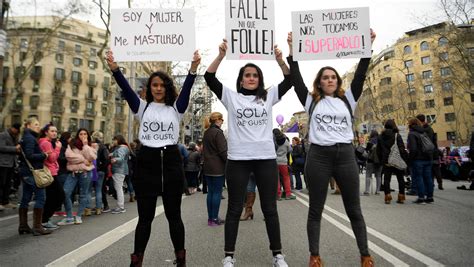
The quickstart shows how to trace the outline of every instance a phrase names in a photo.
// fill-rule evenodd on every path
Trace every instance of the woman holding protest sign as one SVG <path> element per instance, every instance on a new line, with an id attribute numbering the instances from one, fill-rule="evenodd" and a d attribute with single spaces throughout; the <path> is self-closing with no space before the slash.
<path id="1" fill-rule="evenodd" d="M 288 33 L 288 40 L 290 55 L 288 59 L 291 71 L 291 79 L 298 97 L 310 117 L 309 134 L 310 145 L 304 172 L 309 184 L 309 192 L 310 200 L 307 226 L 310 254 L 309 266 L 323 266 L 319 253 L 320 230 L 322 213 L 327 195 L 328 185 L 330 178 L 334 177 L 340 189 L 346 212 L 350 220 L 357 242 L 361 256 L 361 266 L 373 266 L 374 262 L 369 253 L 366 228 L 360 205 L 359 184 L 359 174 L 352 144 L 354 137 L 352 129 L 352 113 L 362 92 L 366 72 L 371 58 L 361 58 L 355 73 L 349 89 L 345 92 L 342 88 L 342 80 L 336 70 L 331 67 L 324 67 L 320 69 L 313 83 L 313 91 L 309 92 L 300 74 L 298 62 L 292 60 L 293 42 L 292 33 Z M 375 34 L 371 29 L 371 42 L 375 40 Z"/>
<path id="2" fill-rule="evenodd" d="M 238 232 L 239 222 L 249 177 L 251 172 L 255 173 L 256 181 L 260 194 L 261 206 L 265 219 L 266 227 L 270 242 L 270 248 L 273 253 L 273 266 L 287 266 L 282 253 L 279 219 L 276 205 L 278 177 L 276 161 L 276 155 L 272 135 L 272 106 L 280 101 L 282 97 L 291 87 L 289 76 L 289 70 L 282 58 L 282 52 L 275 46 L 275 57 L 285 77 L 278 86 L 274 86 L 265 91 L 263 73 L 257 65 L 248 63 L 240 69 L 236 84 L 237 92 L 221 84 L 215 74 L 227 51 L 227 40 L 223 40 L 219 47 L 219 54 L 209 67 L 204 77 L 209 87 L 228 110 L 229 131 L 228 142 L 228 158 L 225 176 L 227 180 L 229 199 L 225 227 L 225 258 L 223 262 L 224 266 L 233 266 L 235 246 Z"/>
<path id="3" fill-rule="evenodd" d="M 197 50 L 195 51 L 190 69 L 179 96 L 172 78 L 166 72 L 158 71 L 151 74 L 148 80 L 146 88 L 146 101 L 139 98 L 132 89 L 115 62 L 112 52 L 107 53 L 106 60 L 132 111 L 140 121 L 139 140 L 143 144 L 137 155 L 137 164 L 136 173 L 132 181 L 135 189 L 139 218 L 135 233 L 134 252 L 131 256 L 131 266 L 142 266 L 144 252 L 150 236 L 152 222 L 155 216 L 157 197 L 162 195 L 165 214 L 169 224 L 169 230 L 175 253 L 177 266 L 186 266 L 185 233 L 184 225 L 181 218 L 181 198 L 183 193 L 184 179 L 184 173 L 182 159 L 177 145 L 179 136 L 179 125 L 188 105 L 191 90 L 201 58 Z"/>

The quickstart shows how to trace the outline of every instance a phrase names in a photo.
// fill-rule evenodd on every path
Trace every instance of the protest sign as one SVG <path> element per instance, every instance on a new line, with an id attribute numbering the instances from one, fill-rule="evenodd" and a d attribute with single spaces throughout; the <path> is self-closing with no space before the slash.
<path id="1" fill-rule="evenodd" d="M 258 60 L 275 60 L 273 48 L 275 27 L 274 16 L 274 0 L 225 0 L 225 18 L 226 36 L 228 43 L 228 47 L 226 55 L 227 59 Z"/>
<path id="2" fill-rule="evenodd" d="M 364 58 L 371 57 L 371 45 L 369 15 L 369 7 L 363 8 L 353 8 L 292 12 L 293 52 L 294 60 L 309 60 L 326 59 L 349 58 Z"/>
<path id="3" fill-rule="evenodd" d="M 193 53 L 195 50 L 195 25 L 194 21 L 195 15 L 193 9 L 111 9 L 111 38 L 110 40 L 111 48 L 117 61 L 153 61 L 192 60 Z"/>

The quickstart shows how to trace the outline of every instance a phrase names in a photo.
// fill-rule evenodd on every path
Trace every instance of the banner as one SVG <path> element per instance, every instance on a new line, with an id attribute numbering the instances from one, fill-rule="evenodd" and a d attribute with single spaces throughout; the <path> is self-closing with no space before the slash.
<path id="1" fill-rule="evenodd" d="M 302 11 L 292 12 L 293 54 L 295 60 L 310 60 L 327 59 L 350 58 L 366 58 L 371 57 L 371 43 L 370 34 L 369 11 L 368 7 L 362 8 L 352 8 L 325 10 L 307 11 Z"/>
<path id="2" fill-rule="evenodd" d="M 181 61 L 191 61 L 195 50 L 195 15 L 193 9 L 111 9 L 111 34 L 110 45 L 115 57 L 116 61 Z"/>
<path id="3" fill-rule="evenodd" d="M 274 43 L 275 24 L 274 19 L 274 0 L 225 0 L 225 18 L 226 36 L 228 47 L 226 55 L 227 59 L 254 60 L 274 60 L 275 58 L 273 49 Z"/>

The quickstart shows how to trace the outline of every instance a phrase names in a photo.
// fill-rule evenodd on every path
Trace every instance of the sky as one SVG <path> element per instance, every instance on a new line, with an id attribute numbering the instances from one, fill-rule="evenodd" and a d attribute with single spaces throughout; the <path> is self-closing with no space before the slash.
<path id="1" fill-rule="evenodd" d="M 444 17 L 438 4 L 439 0 L 342 0 L 320 1 L 296 0 L 274 0 L 275 10 L 275 42 L 282 49 L 284 56 L 288 56 L 287 34 L 291 29 L 291 11 L 299 11 L 356 7 L 369 7 L 370 13 L 370 26 L 376 32 L 377 36 L 372 48 L 375 54 L 392 45 L 408 31 L 443 21 Z M 195 9 L 196 15 L 196 46 L 202 54 L 202 60 L 201 65 L 209 65 L 218 53 L 218 46 L 225 36 L 224 5 L 224 0 L 186 0 L 186 7 Z M 29 15 L 44 15 L 51 14 L 51 10 L 65 3 L 65 0 L 12 0 L 11 5 L 10 16 Z M 336 60 L 329 60 L 307 61 L 300 62 L 300 67 L 303 78 L 309 88 L 319 69 L 324 66 L 333 66 L 342 75 L 348 71 L 357 63 L 359 59 L 340 59 Z M 293 114 L 303 110 L 292 88 L 273 109 L 273 125 L 277 125 L 275 119 L 280 113 L 284 118 L 284 123 L 289 121 Z M 234 89 L 238 71 L 247 61 L 229 60 L 224 60 L 216 73 L 221 82 L 229 87 Z M 263 71 L 266 87 L 278 83 L 284 78 L 276 61 L 257 61 L 256 63 Z M 163 0 L 132 0 L 132 8 L 160 8 L 160 4 L 165 8 L 177 8 L 176 3 L 183 1 Z M 83 0 L 84 3 L 88 3 L 90 8 L 88 14 L 82 14 L 74 17 L 88 22 L 103 29 L 103 24 L 99 17 L 99 11 L 97 7 L 90 4 L 92 0 Z M 112 0 L 112 8 L 128 8 L 128 0 Z M 218 101 L 213 107 L 213 111 L 225 113 L 225 109 Z M 183 62 L 184 66 L 189 66 L 189 62 Z"/>

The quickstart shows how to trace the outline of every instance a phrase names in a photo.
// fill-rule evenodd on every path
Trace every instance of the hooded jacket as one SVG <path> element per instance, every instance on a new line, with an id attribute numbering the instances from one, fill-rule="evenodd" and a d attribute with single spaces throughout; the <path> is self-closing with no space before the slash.
<path id="1" fill-rule="evenodd" d="M 58 141 L 54 141 L 56 142 L 56 144 L 55 148 L 53 148 L 51 140 L 47 138 L 41 138 L 39 141 L 39 145 L 42 151 L 50 155 L 48 157 L 44 162 L 44 165 L 48 168 L 53 176 L 57 176 L 59 168 L 58 160 L 60 153 L 62 144 Z"/>
<path id="2" fill-rule="evenodd" d="M 291 153 L 291 148 L 289 143 L 285 135 L 280 135 L 282 136 L 277 135 L 279 136 L 275 136 L 276 155 L 277 155 L 276 161 L 278 165 L 288 165 L 288 154 Z"/>
<path id="3" fill-rule="evenodd" d="M 97 153 L 95 149 L 88 145 L 84 145 L 81 151 L 77 148 L 72 149 L 69 144 L 65 153 L 67 160 L 67 170 L 74 172 L 90 171 L 95 167 L 91 162 L 97 158 Z"/>
<path id="4" fill-rule="evenodd" d="M 388 159 L 392 145 L 395 143 L 395 137 L 396 133 L 391 129 L 385 129 L 378 138 L 376 150 L 378 158 L 381 159 L 381 163 L 385 166 L 388 162 Z M 398 133 L 397 138 L 397 145 L 401 156 L 404 161 L 408 163 L 408 154 L 405 148 L 405 146 L 401 136 Z"/>
<path id="5" fill-rule="evenodd" d="M 422 152 L 422 148 L 421 139 L 420 135 L 426 132 L 426 128 L 424 128 L 421 126 L 416 125 L 411 128 L 411 129 L 408 135 L 408 144 L 409 158 L 410 162 L 414 161 L 415 160 L 429 160 L 429 161 L 433 160 L 433 154 L 427 154 Z"/>

